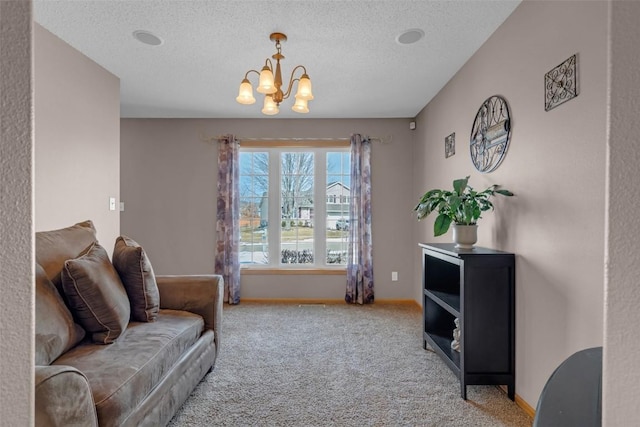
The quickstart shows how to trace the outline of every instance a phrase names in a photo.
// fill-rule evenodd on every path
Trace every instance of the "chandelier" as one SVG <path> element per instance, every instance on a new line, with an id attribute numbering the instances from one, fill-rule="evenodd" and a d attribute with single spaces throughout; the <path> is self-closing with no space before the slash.
<path id="1" fill-rule="evenodd" d="M 287 41 L 287 35 L 280 33 L 271 33 L 270 40 L 275 42 L 276 53 L 271 56 L 276 61 L 275 74 L 274 78 L 274 69 L 271 60 L 267 58 L 264 66 L 260 72 L 253 70 L 249 70 L 242 81 L 239 90 L 239 94 L 236 98 L 237 102 L 241 104 L 248 105 L 254 104 L 256 100 L 253 95 L 253 88 L 247 76 L 251 73 L 255 73 L 259 75 L 259 84 L 256 91 L 265 95 L 262 113 L 268 115 L 274 115 L 279 113 L 279 104 L 290 96 L 294 83 L 298 82 L 295 97 L 295 102 L 291 110 L 300 113 L 309 113 L 308 101 L 313 100 L 312 88 L 310 79 L 304 66 L 300 65 L 296 66 L 293 70 L 285 92 L 282 88 L 282 78 L 281 73 L 280 60 L 285 58 L 281 52 L 281 41 Z M 302 75 L 298 78 L 294 78 L 294 74 L 298 69 L 302 69 Z"/>

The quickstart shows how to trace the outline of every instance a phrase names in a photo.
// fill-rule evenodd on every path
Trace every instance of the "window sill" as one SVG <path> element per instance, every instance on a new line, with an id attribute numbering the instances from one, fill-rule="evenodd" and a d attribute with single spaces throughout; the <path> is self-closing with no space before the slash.
<path id="1" fill-rule="evenodd" d="M 245 267 L 241 267 L 241 274 L 244 275 L 346 275 L 346 267 L 340 268 L 265 268 Z"/>

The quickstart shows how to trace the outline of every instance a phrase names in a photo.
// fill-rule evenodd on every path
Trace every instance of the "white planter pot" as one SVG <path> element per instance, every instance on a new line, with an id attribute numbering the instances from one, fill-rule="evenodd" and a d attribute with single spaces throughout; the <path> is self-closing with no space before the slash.
<path id="1" fill-rule="evenodd" d="M 453 239 L 456 248 L 467 249 L 473 248 L 473 246 L 477 241 L 477 225 L 461 225 L 453 224 Z"/>

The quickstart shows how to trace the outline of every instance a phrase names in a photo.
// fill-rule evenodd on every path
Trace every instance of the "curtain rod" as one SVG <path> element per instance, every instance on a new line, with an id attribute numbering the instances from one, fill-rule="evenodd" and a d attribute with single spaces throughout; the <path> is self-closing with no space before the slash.
<path id="1" fill-rule="evenodd" d="M 249 137 L 240 137 L 236 136 L 236 139 L 240 141 L 290 141 L 294 142 L 301 141 L 348 141 L 351 139 L 346 137 L 334 138 L 285 138 L 281 137 L 279 138 L 269 138 L 265 137 L 261 138 Z M 373 141 L 377 141 L 386 144 L 391 143 L 393 139 L 393 135 L 388 135 L 383 137 L 379 137 L 363 136 Z M 210 137 L 206 137 L 202 134 L 202 139 L 209 142 L 220 139 L 227 135 L 222 135 Z"/>

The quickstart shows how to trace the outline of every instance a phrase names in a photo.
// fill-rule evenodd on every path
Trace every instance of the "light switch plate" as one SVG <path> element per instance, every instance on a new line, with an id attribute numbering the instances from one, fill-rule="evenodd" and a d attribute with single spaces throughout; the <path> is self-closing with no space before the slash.
<path id="1" fill-rule="evenodd" d="M 116 198 L 114 197 L 110 197 L 109 200 L 109 210 L 111 211 L 115 211 L 116 209 Z"/>

